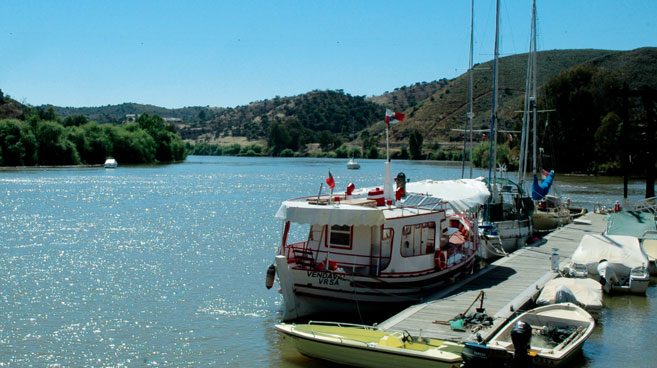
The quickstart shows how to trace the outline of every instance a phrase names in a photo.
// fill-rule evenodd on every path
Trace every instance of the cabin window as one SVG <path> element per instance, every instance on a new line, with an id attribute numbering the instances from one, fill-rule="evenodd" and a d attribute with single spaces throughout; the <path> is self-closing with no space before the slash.
<path id="1" fill-rule="evenodd" d="M 391 239 L 393 235 L 393 230 L 389 228 L 384 228 L 382 231 L 382 240 L 387 241 Z"/>
<path id="2" fill-rule="evenodd" d="M 425 222 L 411 225 L 407 225 L 402 228 L 401 247 L 401 255 L 406 257 L 411 256 L 417 256 L 429 254 L 433 254 L 435 251 L 435 222 Z"/>
<path id="3" fill-rule="evenodd" d="M 351 226 L 345 225 L 332 225 L 330 228 L 328 245 L 331 247 L 347 248 L 351 248 L 352 230 Z"/>

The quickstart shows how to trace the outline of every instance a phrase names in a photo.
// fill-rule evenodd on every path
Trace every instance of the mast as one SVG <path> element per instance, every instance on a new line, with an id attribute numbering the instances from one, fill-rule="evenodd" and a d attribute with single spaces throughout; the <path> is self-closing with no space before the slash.
<path id="1" fill-rule="evenodd" d="M 520 145 L 520 158 L 518 176 L 519 185 L 523 186 L 527 168 L 527 164 L 529 132 L 533 130 L 533 171 L 536 172 L 536 95 L 537 86 L 536 79 L 537 66 L 536 61 L 536 11 L 535 0 L 533 0 L 531 21 L 530 28 L 530 42 L 528 56 L 525 91 L 525 98 L 523 112 L 522 134 Z M 532 117 L 534 121 L 532 127 L 530 127 Z M 530 108 L 532 112 L 532 116 L 530 116 Z"/>
<path id="2" fill-rule="evenodd" d="M 537 75 L 536 38 L 537 31 L 536 28 L 536 0 L 533 0 L 532 11 L 532 38 L 533 42 L 532 47 L 532 52 L 533 56 L 532 63 L 532 97 L 529 99 L 532 103 L 533 125 L 532 129 L 533 131 L 533 172 L 535 176 L 538 171 L 536 154 L 537 150 L 537 80 L 536 73 Z"/>
<path id="3" fill-rule="evenodd" d="M 496 22 L 495 41 L 494 62 L 493 67 L 494 71 L 493 80 L 492 103 L 492 109 L 490 129 L 489 168 L 489 185 L 492 189 L 491 192 L 493 200 L 496 196 L 496 171 L 497 157 L 496 153 L 497 149 L 497 131 L 496 127 L 497 119 L 497 102 L 498 98 L 497 94 L 498 88 L 498 72 L 499 50 L 499 30 L 500 8 L 500 0 L 496 0 Z"/>
<path id="4" fill-rule="evenodd" d="M 473 130 L 472 132 L 472 121 L 474 117 L 473 108 L 473 32 L 474 10 L 474 0 L 471 0 L 471 23 L 470 42 L 469 65 L 469 111 L 467 117 L 469 121 L 470 141 L 470 146 L 469 155 L 470 167 L 469 178 L 472 178 L 473 165 L 472 158 Z"/>
<path id="5" fill-rule="evenodd" d="M 466 118 L 464 123 L 463 138 L 462 167 L 461 177 L 464 178 L 465 165 L 466 145 L 467 137 L 466 133 L 469 129 L 470 140 L 469 159 L 469 177 L 472 178 L 473 163 L 472 162 L 472 142 L 473 144 L 472 120 L 474 116 L 473 111 L 473 30 L 474 8 L 474 0 L 471 0 L 471 18 L 469 64 L 468 72 L 469 88 L 469 110 L 466 114 Z"/>

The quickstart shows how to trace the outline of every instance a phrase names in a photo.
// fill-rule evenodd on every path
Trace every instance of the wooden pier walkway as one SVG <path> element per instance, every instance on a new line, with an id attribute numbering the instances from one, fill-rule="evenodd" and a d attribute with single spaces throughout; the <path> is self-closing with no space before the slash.
<path id="1" fill-rule="evenodd" d="M 604 215 L 589 213 L 579 219 L 590 221 L 591 224 L 572 223 L 547 235 L 544 240 L 535 245 L 529 246 L 516 251 L 510 255 L 496 261 L 477 273 L 433 295 L 424 302 L 410 307 L 378 325 L 381 329 L 396 331 L 407 331 L 417 337 L 420 333 L 424 337 L 430 337 L 458 342 L 479 340 L 476 334 L 480 336 L 481 341 L 486 341 L 501 327 L 537 297 L 538 293 L 546 282 L 556 277 L 557 273 L 551 270 L 551 256 L 553 247 L 557 249 L 562 263 L 571 256 L 584 234 L 598 234 L 605 231 L 607 222 Z M 476 331 L 466 330 L 462 331 L 452 330 L 448 321 L 460 313 L 464 313 L 481 292 L 484 291 L 485 295 L 483 307 L 488 315 L 493 317 L 493 326 Z M 467 312 L 474 312 L 480 304 L 478 300 Z"/>

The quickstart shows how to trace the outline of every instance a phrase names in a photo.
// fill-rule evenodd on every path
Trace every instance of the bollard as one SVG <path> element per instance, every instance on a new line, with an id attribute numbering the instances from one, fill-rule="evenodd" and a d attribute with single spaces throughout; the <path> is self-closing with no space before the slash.
<path id="1" fill-rule="evenodd" d="M 559 270 L 559 257 L 558 248 L 552 248 L 552 253 L 550 258 L 551 260 L 551 269 L 558 272 Z"/>

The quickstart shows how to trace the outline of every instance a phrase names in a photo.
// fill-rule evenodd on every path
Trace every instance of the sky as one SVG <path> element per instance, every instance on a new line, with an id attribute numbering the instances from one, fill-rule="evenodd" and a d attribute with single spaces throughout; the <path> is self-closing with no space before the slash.
<path id="1" fill-rule="evenodd" d="M 55 1 L 5 0 L 0 3 L 0 90 L 18 101 L 35 106 L 46 104 L 77 107 L 110 105 L 131 102 L 174 108 L 189 106 L 231 107 L 280 96 L 293 96 L 315 90 L 340 89 L 354 96 L 374 96 L 403 86 L 458 76 L 468 69 L 471 0 L 388 1 L 384 0 L 302 0 L 168 1 L 124 0 Z M 657 45 L 657 0 L 537 0 L 538 50 L 591 48 L 595 49 L 626 50 Z M 527 52 L 529 45 L 531 0 L 501 0 L 500 51 L 502 56 Z M 474 0 L 474 63 L 493 59 L 495 24 L 495 0 Z"/>

